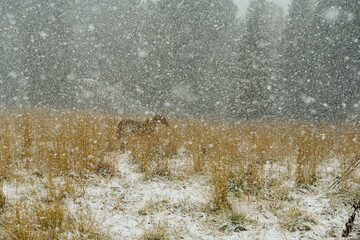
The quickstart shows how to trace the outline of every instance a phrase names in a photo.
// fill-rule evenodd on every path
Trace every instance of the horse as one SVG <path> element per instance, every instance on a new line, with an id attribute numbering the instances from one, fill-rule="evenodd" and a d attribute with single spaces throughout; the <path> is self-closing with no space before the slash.
<path id="1" fill-rule="evenodd" d="M 163 116 L 161 115 L 156 115 L 152 118 L 141 121 L 126 119 L 120 121 L 117 126 L 117 138 L 122 141 L 121 148 L 122 152 L 124 149 L 124 138 L 127 136 L 148 136 L 152 135 L 155 131 L 159 124 L 162 124 L 166 126 L 169 126 L 168 120 Z"/>

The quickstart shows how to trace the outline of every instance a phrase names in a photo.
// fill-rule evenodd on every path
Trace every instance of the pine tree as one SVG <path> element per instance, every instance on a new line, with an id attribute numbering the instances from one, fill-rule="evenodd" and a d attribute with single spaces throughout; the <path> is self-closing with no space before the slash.
<path id="1" fill-rule="evenodd" d="M 148 9 L 149 15 L 144 30 L 144 43 L 147 54 L 144 59 L 147 76 L 141 88 L 146 92 L 145 102 L 158 108 L 163 108 L 164 104 L 170 107 L 171 111 L 190 112 L 200 114 L 213 112 L 216 104 L 216 92 L 221 84 L 214 70 L 209 66 L 219 64 L 214 56 L 221 52 L 221 41 L 223 41 L 227 31 L 235 23 L 236 8 L 233 2 L 229 0 L 223 1 L 218 0 L 192 1 L 161 0 L 154 2 L 148 2 Z"/>
<path id="2" fill-rule="evenodd" d="M 0 2 L 0 15 L 2 16 L 0 19 L 0 61 L 0 105 L 22 105 L 26 99 L 24 88 L 26 81 L 24 78 L 24 71 L 21 59 L 24 58 L 21 49 L 21 42 L 18 36 L 20 31 L 19 24 L 19 20 L 22 16 L 21 10 L 22 5 L 17 1 L 5 0 Z"/>
<path id="3" fill-rule="evenodd" d="M 357 108 L 359 100 L 359 53 L 359 46 L 358 42 L 359 34 L 359 6 L 356 0 L 337 1 L 329 0 L 319 0 L 315 2 L 308 0 L 294 0 L 289 11 L 289 20 L 285 34 L 285 42 L 286 46 L 284 56 L 283 75 L 287 98 L 293 100 L 286 106 L 292 117 L 297 117 L 313 119 L 325 119 L 340 120 L 349 117 Z"/>
<path id="4" fill-rule="evenodd" d="M 359 55 L 360 47 L 359 41 L 360 33 L 360 6 L 358 1 L 354 0 L 337 1 L 331 0 L 319 0 L 315 14 L 316 14 L 315 29 L 317 30 L 316 39 L 316 55 L 317 70 L 314 77 L 318 84 L 318 90 L 316 100 L 318 102 L 317 115 L 322 118 L 334 119 L 338 120 L 348 118 L 356 117 L 351 115 L 359 111 L 358 105 L 360 100 L 360 53 Z"/>
<path id="5" fill-rule="evenodd" d="M 43 0 L 34 0 L 24 4 L 24 9 L 25 15 L 21 24 L 21 32 L 22 48 L 26 56 L 23 60 L 26 67 L 25 75 L 28 80 L 28 94 L 30 102 L 34 105 L 43 105 L 53 107 L 70 107 L 74 105 L 74 86 L 70 77 L 72 70 L 72 59 L 70 46 L 72 42 L 72 29 L 69 17 L 71 9 L 71 2 L 68 1 L 56 0 L 47 1 Z"/>
<path id="6" fill-rule="evenodd" d="M 315 39 L 313 23 L 314 21 L 314 4 L 312 0 L 294 0 L 290 6 L 288 20 L 284 34 L 284 47 L 282 71 L 282 75 L 284 90 L 284 101 L 286 101 L 286 114 L 291 117 L 301 117 L 316 115 L 315 105 L 315 97 L 310 91 L 314 86 L 314 75 L 316 71 L 315 54 L 316 49 L 315 44 Z"/>
<path id="7" fill-rule="evenodd" d="M 242 94 L 239 100 L 240 104 L 237 113 L 239 117 L 247 119 L 255 119 L 274 114 L 273 103 L 274 105 L 274 86 L 276 83 L 274 80 L 276 72 L 277 62 L 273 60 L 278 58 L 277 47 L 279 40 L 271 34 L 275 29 L 277 19 L 272 16 L 278 8 L 274 5 L 263 0 L 252 0 L 247 11 L 245 21 L 245 32 L 242 38 L 240 51 L 239 64 L 241 68 L 241 80 Z"/>
<path id="8" fill-rule="evenodd" d="M 76 74 L 81 79 L 90 79 L 99 86 L 106 86 L 111 89 L 123 89 L 112 96 L 106 98 L 94 99 L 90 98 L 82 104 L 92 108 L 109 108 L 116 102 L 123 108 L 129 109 L 138 107 L 133 103 L 140 97 L 136 87 L 142 79 L 141 58 L 142 53 L 140 49 L 141 35 L 141 31 L 145 16 L 143 6 L 140 0 L 112 0 L 96 1 L 90 0 L 76 3 L 77 8 L 76 13 L 79 19 L 77 23 L 75 35 L 76 40 L 79 44 L 76 45 L 75 56 L 78 59 L 76 69 Z M 127 103 L 122 99 L 128 99 Z"/>

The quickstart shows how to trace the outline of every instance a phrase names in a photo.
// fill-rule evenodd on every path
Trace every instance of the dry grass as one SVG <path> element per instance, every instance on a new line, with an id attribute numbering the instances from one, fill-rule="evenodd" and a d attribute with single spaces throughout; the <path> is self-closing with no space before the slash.
<path id="1" fill-rule="evenodd" d="M 17 202 L 12 206 L 1 216 L 2 222 L 0 229 L 0 239 L 15 240 L 46 240 L 51 239 L 55 240 L 76 239 L 111 239 L 111 237 L 101 229 L 100 225 L 94 218 L 90 212 L 82 209 L 75 213 L 70 213 L 66 206 L 57 201 L 49 203 L 43 203 L 39 202 L 35 203 L 27 202 Z"/>
<path id="2" fill-rule="evenodd" d="M 6 198 L 2 190 L 2 181 L 0 181 L 1 190 L 0 193 L 0 212 L 1 214 L 4 210 L 6 205 Z"/>
<path id="3" fill-rule="evenodd" d="M 170 176 L 169 158 L 175 157 L 181 147 L 193 161 L 193 174 L 207 174 L 212 178 L 213 187 L 211 204 L 214 211 L 228 208 L 228 193 L 252 195 L 261 195 L 265 189 L 276 189 L 281 186 L 281 181 L 287 177 L 301 186 L 317 183 L 318 179 L 318 167 L 321 162 L 334 157 L 340 160 L 344 172 L 353 161 L 355 156 L 360 155 L 360 125 L 346 123 L 336 124 L 327 123 L 315 124 L 301 121 L 291 122 L 280 120 L 268 120 L 261 122 L 246 122 L 238 123 L 219 121 L 209 121 L 190 119 L 169 118 L 169 128 L 160 124 L 155 133 L 144 136 L 128 136 L 125 140 L 125 146 L 139 166 L 140 170 L 149 175 Z M 25 169 L 49 178 L 49 204 L 58 203 L 74 191 L 71 182 L 91 174 L 96 174 L 103 177 L 110 177 L 116 175 L 116 152 L 121 146 L 116 138 L 117 116 L 113 114 L 79 111 L 62 112 L 45 109 L 0 110 L 0 175 L 2 180 L 14 179 L 18 170 Z M 60 205 L 50 205 L 46 214 L 43 208 L 38 206 L 32 209 L 31 213 L 22 213 L 28 206 L 16 205 L 9 214 L 24 227 L 13 231 L 30 239 L 39 239 L 39 230 L 33 231 L 33 220 L 40 211 L 44 215 L 57 215 L 56 221 L 49 220 L 50 226 L 42 226 L 41 221 L 36 219 L 36 228 L 51 233 L 52 229 L 61 229 L 60 225 L 67 221 L 65 217 L 61 217 L 60 212 L 67 216 L 66 210 L 62 209 Z M 287 167 L 277 178 L 271 178 L 266 168 L 270 162 Z M 51 186 L 51 179 L 61 175 L 67 183 L 61 186 Z M 287 199 L 286 191 L 276 197 Z M 295 219 L 298 213 L 294 213 L 294 217 L 289 217 Z M 346 178 L 342 186 L 347 185 Z"/>
<path id="4" fill-rule="evenodd" d="M 286 229 L 291 232 L 300 231 L 307 231 L 311 230 L 311 227 L 317 224 L 315 220 L 308 214 L 297 208 L 292 208 L 282 212 L 284 213 L 280 214 L 281 219 L 280 224 L 284 229 Z"/>
<path id="5" fill-rule="evenodd" d="M 45 109 L 18 109 L 14 110 L 0 110 L 0 181 L 2 186 L 3 181 L 24 182 L 23 175 L 36 176 L 42 183 L 41 187 L 46 191 L 46 196 L 40 198 L 29 192 L 26 197 L 18 200 L 8 200 L 1 190 L 0 199 L 0 239 L 22 239 L 26 240 L 59 239 L 111 239 L 101 228 L 92 215 L 90 210 L 80 209 L 76 212 L 70 212 L 64 203 L 66 198 L 76 199 L 81 192 L 78 185 L 90 174 L 94 174 L 104 177 L 111 177 L 116 173 L 115 158 L 109 155 L 118 149 L 118 143 L 116 137 L 116 117 L 112 114 L 102 114 L 94 112 L 62 112 Z"/>
<path id="6" fill-rule="evenodd" d="M 50 172 L 54 175 L 59 175 L 72 174 L 83 175 L 94 170 L 98 170 L 99 164 L 103 164 L 102 160 L 105 153 L 116 150 L 117 144 L 115 130 L 116 132 L 116 119 L 114 115 L 89 112 L 60 112 L 41 109 L 19 109 L 21 110 L 3 111 L 0 112 L 0 149 L 0 168 L 3 178 L 9 178 L 13 172 L 9 169 L 24 168 L 30 168 L 38 171 L 44 174 Z"/>
<path id="7" fill-rule="evenodd" d="M 167 240 L 174 239 L 170 236 L 175 234 L 174 233 L 174 231 L 171 235 L 169 232 L 169 227 L 167 223 L 154 223 L 152 224 L 153 226 L 152 227 L 144 229 L 142 236 L 138 239 L 141 240 Z"/>
<path id="8" fill-rule="evenodd" d="M 94 217 L 90 209 L 81 206 L 76 209 L 71 211 L 66 204 L 66 198 L 71 198 L 74 202 L 81 192 L 79 188 L 80 183 L 75 181 L 71 181 L 69 177 L 53 179 L 51 175 L 37 183 L 30 181 L 26 184 L 35 184 L 36 191 L 27 191 L 32 188 L 29 188 L 20 194 L 20 190 L 16 189 L 18 197 L 13 197 L 8 199 L 2 194 L 3 205 L 0 214 L 0 239 L 13 240 L 62 240 L 69 239 L 73 240 L 78 239 L 112 239 L 108 233 L 104 231 L 101 225 Z M 29 187 L 31 185 L 23 185 Z M 41 194 L 42 191 L 45 195 Z"/>

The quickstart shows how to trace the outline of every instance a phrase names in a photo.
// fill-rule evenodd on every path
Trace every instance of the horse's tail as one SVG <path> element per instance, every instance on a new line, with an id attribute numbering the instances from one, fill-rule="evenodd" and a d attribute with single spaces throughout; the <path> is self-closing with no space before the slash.
<path id="1" fill-rule="evenodd" d="M 123 128 L 124 122 L 122 121 L 120 121 L 117 127 L 117 139 L 119 140 L 120 146 L 120 152 L 124 153 L 125 146 L 124 139 L 122 139 L 123 135 Z"/>

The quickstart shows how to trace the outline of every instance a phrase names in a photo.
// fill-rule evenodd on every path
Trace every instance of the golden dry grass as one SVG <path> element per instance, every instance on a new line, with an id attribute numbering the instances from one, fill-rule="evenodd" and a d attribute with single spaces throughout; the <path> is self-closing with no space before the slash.
<path id="1" fill-rule="evenodd" d="M 270 183 L 264 173 L 264 169 L 267 162 L 287 163 L 289 167 L 288 172 L 282 172 L 284 176 L 294 177 L 294 181 L 299 185 L 310 184 L 317 181 L 319 163 L 333 157 L 340 159 L 344 170 L 352 163 L 355 157 L 360 155 L 360 126 L 347 123 L 332 124 L 328 123 L 313 124 L 303 121 L 266 120 L 261 122 L 244 122 L 238 123 L 222 121 L 209 121 L 186 118 L 169 118 L 169 127 L 160 125 L 153 134 L 142 136 L 127 136 L 125 146 L 144 173 L 152 175 L 170 175 L 169 159 L 177 154 L 180 148 L 185 149 L 186 153 L 193 161 L 193 173 L 210 174 L 213 184 L 213 198 L 216 206 L 222 208 L 226 206 L 230 183 L 239 185 L 246 194 L 259 194 L 265 184 L 275 184 L 276 180 Z M 85 176 L 91 172 L 104 176 L 112 176 L 116 168 L 111 160 L 105 160 L 104 155 L 119 150 L 119 142 L 116 136 L 116 128 L 119 117 L 114 114 L 83 111 L 67 111 L 63 112 L 46 109 L 28 109 L 6 110 L 0 111 L 0 172 L 2 180 L 16 176 L 16 170 L 21 168 L 30 169 L 44 175 L 61 176 Z M 123 116 L 121 118 L 140 119 L 141 116 Z M 295 174 L 291 173 L 294 165 L 296 166 Z"/>
<path id="2" fill-rule="evenodd" d="M 0 170 L 3 178 L 10 177 L 16 167 L 26 168 L 30 168 L 45 174 L 50 172 L 54 175 L 62 175 L 71 173 L 81 175 L 85 174 L 92 170 L 97 169 L 98 165 L 106 152 L 110 152 L 116 150 L 117 146 L 116 133 L 116 119 L 114 115 L 108 114 L 102 114 L 94 112 L 60 112 L 44 109 L 21 109 L 19 110 L 4 110 L 0 112 Z"/>
<path id="3" fill-rule="evenodd" d="M 15 240 L 44 240 L 87 239 L 112 239 L 109 235 L 101 229 L 100 225 L 94 218 L 90 211 L 84 208 L 74 213 L 70 213 L 66 206 L 59 201 L 56 201 L 48 203 L 36 202 L 37 203 L 23 202 L 18 202 L 13 205 L 1 216 L 2 222 L 0 229 L 0 239 Z"/>
<path id="4" fill-rule="evenodd" d="M 227 205 L 227 198 L 229 190 L 229 182 L 238 183 L 245 194 L 260 194 L 265 185 L 274 189 L 274 185 L 281 185 L 281 179 L 268 179 L 265 175 L 265 166 L 267 162 L 278 163 L 289 166 L 287 172 L 281 172 L 282 177 L 292 178 L 300 186 L 316 183 L 318 176 L 318 167 L 321 162 L 325 162 L 332 158 L 338 158 L 341 162 L 341 167 L 345 170 L 360 153 L 359 134 L 359 125 L 343 123 L 339 124 L 325 123 L 315 124 L 303 121 L 292 122 L 281 120 L 268 120 L 261 122 L 232 123 L 217 121 L 207 121 L 191 119 L 174 119 L 169 119 L 170 127 L 161 127 L 156 134 L 143 137 L 135 137 L 128 139 L 128 145 L 132 155 L 139 163 L 143 171 L 161 174 L 168 174 L 168 158 L 176 153 L 179 148 L 184 148 L 193 161 L 193 173 L 209 173 L 213 180 L 213 199 L 215 206 L 221 209 Z"/>

